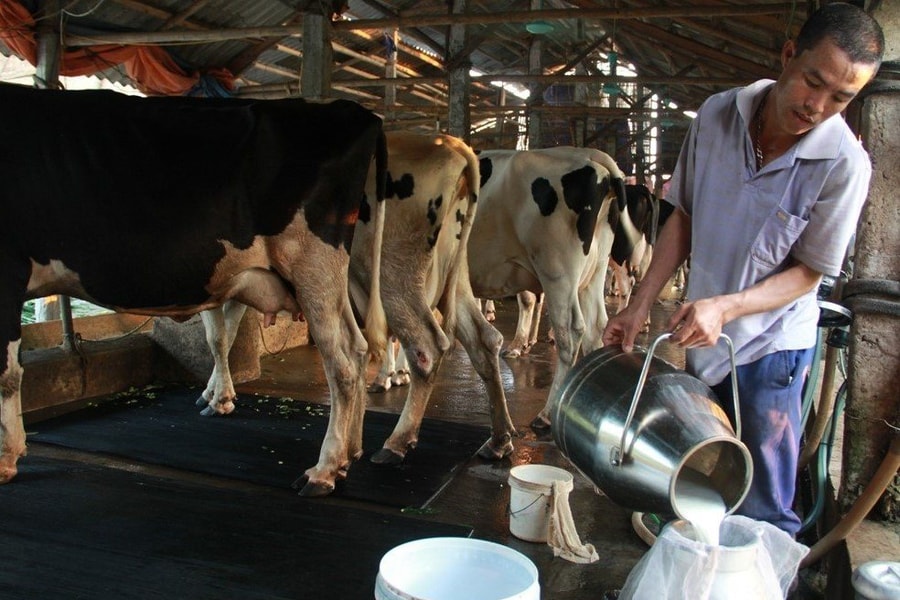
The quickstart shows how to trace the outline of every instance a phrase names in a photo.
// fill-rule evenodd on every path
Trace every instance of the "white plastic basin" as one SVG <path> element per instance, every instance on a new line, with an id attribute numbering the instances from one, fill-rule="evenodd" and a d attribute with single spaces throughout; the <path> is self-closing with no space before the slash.
<path id="1" fill-rule="evenodd" d="M 393 548 L 382 557 L 375 587 L 375 600 L 540 600 L 540 591 L 537 569 L 533 562 L 522 554 L 508 547 L 478 539 L 452 537 L 418 539 Z"/>

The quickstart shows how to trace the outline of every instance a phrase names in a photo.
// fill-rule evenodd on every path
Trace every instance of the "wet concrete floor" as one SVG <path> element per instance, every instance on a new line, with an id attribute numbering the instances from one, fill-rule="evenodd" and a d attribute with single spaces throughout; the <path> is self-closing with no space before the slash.
<path id="1" fill-rule="evenodd" d="M 558 452 L 550 434 L 538 435 L 528 425 L 545 404 L 555 367 L 555 347 L 546 341 L 548 323 L 544 318 L 539 343 L 525 356 L 513 359 L 501 358 L 501 373 L 511 416 L 519 433 L 513 455 L 496 463 L 472 457 L 417 518 L 472 527 L 473 537 L 503 544 L 529 557 L 539 569 L 542 600 L 602 600 L 615 597 L 634 565 L 650 549 L 631 526 L 631 511 L 608 500 Z M 554 556 L 548 545 L 523 541 L 510 534 L 508 513 L 510 497 L 509 472 L 512 467 L 527 463 L 553 465 L 574 473 L 575 485 L 568 501 L 580 539 L 595 546 L 600 560 L 591 564 L 576 564 Z M 303 346 L 263 358 L 260 379 L 238 385 L 238 407 L 253 394 L 286 396 L 311 402 L 328 403 L 328 391 L 317 350 L 312 346 Z M 434 394 L 429 402 L 426 417 L 489 427 L 489 410 L 484 387 L 458 343 L 441 367 Z M 259 493 L 272 493 L 265 488 L 251 484 L 39 444 L 29 445 L 31 455 L 63 458 L 231 489 L 244 489 Z M 369 410 L 400 412 L 408 391 L 404 386 L 381 394 L 369 394 Z M 513 338 L 516 321 L 516 304 L 514 298 L 498 304 L 496 326 L 507 341 Z M 637 344 L 648 347 L 677 305 L 672 300 L 656 304 L 653 310 L 651 332 L 640 337 Z M 665 342 L 659 346 L 658 355 L 681 368 L 684 354 Z M 367 503 L 362 507 L 375 512 L 397 510 Z M 351 505 L 359 502 L 330 496 L 328 502 Z M 796 594 L 792 600 L 812 600 L 820 595 Z M 298 465 L 298 471 L 310 465 Z"/>
<path id="2" fill-rule="evenodd" d="M 648 549 L 630 525 L 631 512 L 613 503 L 573 467 L 557 449 L 550 434 L 538 435 L 528 425 L 545 404 L 555 368 L 555 347 L 547 341 L 548 320 L 543 318 L 540 341 L 523 357 L 501 360 L 501 373 L 511 416 L 520 436 L 515 442 L 515 453 L 507 459 L 494 463 L 474 457 L 431 502 L 423 518 L 474 527 L 473 537 L 504 544 L 528 556 L 539 568 L 542 598 L 556 600 L 603 599 L 605 593 L 620 589 L 632 568 Z M 552 465 L 569 470 L 575 475 L 575 487 L 568 500 L 580 539 L 596 547 L 600 560 L 592 564 L 576 564 L 554 556 L 551 548 L 545 544 L 519 540 L 510 533 L 508 512 L 510 499 L 509 472 L 512 467 L 528 463 Z M 450 356 L 444 360 L 425 417 L 489 426 L 489 409 L 484 388 L 461 345 L 456 344 Z M 258 380 L 237 386 L 238 395 L 253 393 L 287 395 L 310 401 L 327 401 L 327 393 L 317 361 L 316 351 L 309 347 L 301 347 L 263 359 L 263 373 Z M 369 409 L 400 412 L 408 389 L 402 386 L 381 394 L 369 394 Z M 516 322 L 516 302 L 511 299 L 497 304 L 497 319 L 494 324 L 507 340 L 513 339 Z M 676 305 L 672 302 L 657 304 L 653 312 L 651 333 L 639 337 L 638 344 L 647 347 Z M 683 353 L 668 344 L 660 344 L 658 355 L 678 366 L 683 366 Z"/>

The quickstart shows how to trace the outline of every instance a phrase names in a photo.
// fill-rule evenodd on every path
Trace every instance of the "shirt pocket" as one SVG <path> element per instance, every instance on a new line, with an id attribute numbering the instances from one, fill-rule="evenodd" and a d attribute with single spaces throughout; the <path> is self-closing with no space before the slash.
<path id="1" fill-rule="evenodd" d="M 789 255 L 791 249 L 807 225 L 808 220 L 791 214 L 780 206 L 766 218 L 751 248 L 751 257 L 755 263 L 771 269 L 783 263 Z"/>

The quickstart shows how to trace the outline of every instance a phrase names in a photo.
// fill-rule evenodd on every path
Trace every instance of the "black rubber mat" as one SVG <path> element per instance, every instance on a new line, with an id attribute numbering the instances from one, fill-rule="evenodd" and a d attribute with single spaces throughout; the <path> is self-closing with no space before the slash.
<path id="1" fill-rule="evenodd" d="M 226 417 L 201 417 L 194 401 L 201 391 L 187 388 L 169 388 L 140 392 L 130 396 L 121 396 L 60 417 L 32 424 L 28 428 L 28 440 L 52 444 L 91 452 L 103 452 L 143 462 L 233 478 L 287 489 L 299 475 L 317 462 L 328 419 L 329 406 L 283 398 L 242 395 L 236 411 Z M 338 482 L 335 495 L 392 506 L 421 508 L 449 481 L 456 470 L 474 455 L 489 435 L 489 429 L 429 419 L 423 421 L 417 446 L 400 466 L 377 466 L 367 459 L 380 448 L 398 420 L 398 415 L 367 411 L 364 423 L 364 456 L 350 467 L 348 479 Z"/>
<path id="2" fill-rule="evenodd" d="M 442 536 L 470 536 L 470 528 L 337 505 L 327 499 L 305 499 L 279 490 L 252 492 L 208 487 L 119 470 L 35 456 L 22 462 L 17 480 L 0 488 L 3 522 L 0 532 L 0 598 L 55 600 L 185 600 L 372 599 L 380 559 L 390 548 L 413 539 Z"/>

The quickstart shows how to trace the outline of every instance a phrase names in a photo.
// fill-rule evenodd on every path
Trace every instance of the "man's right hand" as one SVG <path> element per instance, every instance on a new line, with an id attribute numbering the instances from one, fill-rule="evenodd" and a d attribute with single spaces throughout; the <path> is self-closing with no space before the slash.
<path id="1" fill-rule="evenodd" d="M 632 304 L 620 313 L 610 318 L 603 332 L 602 339 L 604 346 L 620 344 L 624 352 L 630 352 L 633 348 L 634 342 L 644 323 L 650 311 L 638 309 L 635 304 Z"/>

